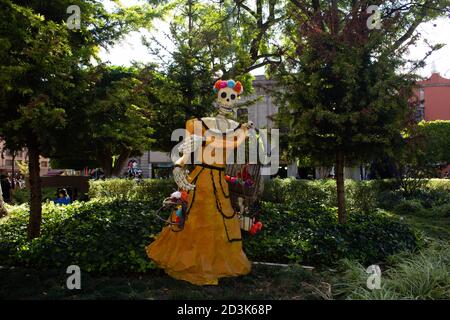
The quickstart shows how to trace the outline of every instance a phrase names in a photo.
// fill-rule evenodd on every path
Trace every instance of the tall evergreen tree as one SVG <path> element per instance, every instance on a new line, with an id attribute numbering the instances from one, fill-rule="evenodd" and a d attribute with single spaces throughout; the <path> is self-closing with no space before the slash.
<path id="1" fill-rule="evenodd" d="M 401 137 L 401 132 L 409 120 L 408 114 L 411 110 L 408 101 L 411 96 L 415 79 L 414 74 L 406 69 L 408 62 L 403 56 L 408 46 L 415 43 L 418 38 L 415 30 L 420 24 L 448 11 L 449 1 L 428 0 L 417 2 L 381 1 L 312 1 L 292 0 L 289 5 L 292 19 L 286 24 L 284 41 L 287 48 L 285 64 L 277 70 L 283 89 L 280 119 L 289 129 L 288 138 L 291 155 L 302 157 L 308 156 L 319 165 L 334 165 L 337 184 L 339 223 L 345 223 L 347 219 L 345 206 L 344 167 L 366 160 L 383 153 L 389 153 Z M 368 8 L 370 3 L 379 5 L 377 10 Z M 412 70 L 424 62 L 412 62 Z"/>
<path id="2" fill-rule="evenodd" d="M 68 92 L 78 89 L 72 80 L 80 69 L 90 64 L 98 51 L 99 46 L 107 46 L 138 25 L 145 22 L 145 18 L 156 16 L 158 12 L 149 6 L 125 9 L 119 8 L 111 14 L 106 11 L 101 1 L 72 1 L 64 0 L 50 1 L 0 0 L 0 118 L 2 122 L 0 129 L 0 137 L 5 140 L 8 149 L 15 150 L 21 147 L 27 147 L 29 154 L 29 179 L 31 192 L 30 203 L 31 210 L 28 237 L 32 239 L 39 236 L 41 220 L 41 189 L 39 156 L 51 154 L 59 141 L 56 133 L 65 127 L 68 121 L 65 107 L 71 103 Z M 80 28 L 70 28 L 66 22 L 71 17 L 67 12 L 71 5 L 77 5 L 81 14 Z"/>

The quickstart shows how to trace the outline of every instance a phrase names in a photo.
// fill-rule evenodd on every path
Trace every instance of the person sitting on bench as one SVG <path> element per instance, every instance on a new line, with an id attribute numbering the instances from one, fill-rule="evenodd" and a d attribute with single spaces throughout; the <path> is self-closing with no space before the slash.
<path id="1" fill-rule="evenodd" d="M 55 204 L 62 205 L 67 205 L 71 203 L 71 200 L 67 193 L 67 190 L 65 189 L 59 189 L 58 194 L 58 198 L 53 201 Z"/>

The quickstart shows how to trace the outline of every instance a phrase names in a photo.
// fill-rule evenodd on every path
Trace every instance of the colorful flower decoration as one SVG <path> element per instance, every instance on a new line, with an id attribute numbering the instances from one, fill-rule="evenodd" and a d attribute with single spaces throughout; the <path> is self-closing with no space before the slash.
<path id="1" fill-rule="evenodd" d="M 175 222 L 181 229 L 184 225 L 184 221 L 185 223 L 186 216 L 188 197 L 188 193 L 185 191 L 175 191 L 177 192 L 172 193 L 170 197 L 170 199 L 173 203 L 177 203 L 176 207 L 174 208 L 176 209 L 175 214 Z"/>
<path id="2" fill-rule="evenodd" d="M 231 80 L 224 81 L 226 80 L 219 80 L 215 82 L 213 89 L 215 94 L 216 93 L 217 94 L 221 88 L 222 89 L 228 87 L 234 90 L 238 95 L 242 94 L 243 90 L 243 86 L 242 85 L 239 81 L 235 82 L 236 81 L 229 79 Z"/>
<path id="3" fill-rule="evenodd" d="M 246 187 L 251 187 L 254 183 L 253 179 L 252 179 L 250 174 L 248 172 L 247 167 L 243 167 L 245 168 L 243 170 L 238 172 L 236 177 L 232 177 L 228 175 L 225 176 L 225 180 L 230 183 L 233 184 L 240 184 L 245 186 Z"/>
<path id="4" fill-rule="evenodd" d="M 236 177 L 228 176 L 230 175 L 225 175 L 225 180 L 230 183 L 235 185 L 240 184 L 245 186 L 246 187 L 251 187 L 254 183 L 254 181 L 250 178 L 244 179 L 238 176 Z"/>

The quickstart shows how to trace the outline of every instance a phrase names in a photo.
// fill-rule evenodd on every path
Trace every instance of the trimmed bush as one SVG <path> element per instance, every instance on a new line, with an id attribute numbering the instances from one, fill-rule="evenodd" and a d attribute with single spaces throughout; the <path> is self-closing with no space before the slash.
<path id="1" fill-rule="evenodd" d="M 414 195 L 405 196 L 401 191 L 395 191 L 385 192 L 383 206 L 379 205 L 398 214 L 406 215 L 410 214 L 421 215 L 435 215 L 446 216 L 450 215 L 450 192 L 442 189 L 432 189 L 429 188 L 417 191 Z"/>
<path id="2" fill-rule="evenodd" d="M 400 203 L 395 206 L 394 211 L 398 214 L 406 215 L 411 214 L 421 214 L 424 212 L 424 208 L 419 200 L 402 200 Z"/>
<path id="3" fill-rule="evenodd" d="M 177 190 L 177 187 L 175 183 L 172 179 L 166 179 L 162 180 L 156 179 L 145 179 L 138 182 L 134 180 L 124 179 L 110 179 L 106 180 L 90 181 L 89 197 L 97 199 L 111 199 L 134 201 L 141 201 L 148 202 L 153 206 L 160 206 L 164 198 L 168 197 L 173 192 Z"/>
<path id="4" fill-rule="evenodd" d="M 28 206 L 13 207 L 9 218 L 0 223 L 0 259 L 2 265 L 25 266 L 41 269 L 64 267 L 74 264 L 89 272 L 111 273 L 118 272 L 143 272 L 153 267 L 145 252 L 145 247 L 152 241 L 152 237 L 160 232 L 163 223 L 153 214 L 155 209 L 150 202 L 132 201 L 113 199 L 98 199 L 87 202 L 79 202 L 66 206 L 56 206 L 50 203 L 44 205 L 42 231 L 42 236 L 29 243 L 26 239 L 26 232 L 28 220 Z M 263 231 L 255 236 L 245 236 L 244 245 L 247 254 L 251 260 L 287 263 L 295 262 L 316 265 L 332 265 L 342 258 L 349 258 L 364 262 L 380 261 L 390 254 L 406 249 L 413 249 L 416 245 L 416 239 L 413 233 L 404 225 L 381 214 L 350 214 L 348 225 L 342 226 L 338 224 L 335 210 L 320 208 L 295 208 L 267 202 L 263 204 L 263 220 L 265 225 Z"/>
<path id="5" fill-rule="evenodd" d="M 78 265 L 83 270 L 90 272 L 143 272 L 153 267 L 145 252 L 145 246 L 151 242 L 151 236 L 159 232 L 162 224 L 154 215 L 149 203 L 102 199 L 85 202 L 79 202 L 66 206 L 57 206 L 51 203 L 43 205 L 42 236 L 27 243 L 26 234 L 29 213 L 26 205 L 12 208 L 9 219 L 0 223 L 0 260 L 3 265 L 25 266 L 41 269 Z"/>
<path id="6" fill-rule="evenodd" d="M 450 204 L 450 190 L 436 189 L 432 189 L 426 188 L 428 189 L 418 191 L 414 196 L 414 199 L 417 199 L 421 203 L 423 207 L 427 208 L 431 208 L 447 204 Z"/>
<path id="7" fill-rule="evenodd" d="M 333 195 L 333 191 L 335 187 L 335 184 L 333 180 L 318 180 L 314 181 L 306 180 L 296 180 L 291 178 L 285 179 L 279 179 L 278 178 L 265 182 L 264 191 L 261 200 L 276 203 L 290 203 L 304 207 L 311 207 L 329 205 L 334 201 Z"/>
<path id="8" fill-rule="evenodd" d="M 443 190 L 450 191 L 450 179 L 430 179 L 428 182 L 427 187 L 429 187 L 431 189 L 439 189 Z"/>
<path id="9" fill-rule="evenodd" d="M 405 224 L 381 212 L 369 214 L 351 213 L 347 224 L 343 225 L 338 224 L 336 210 L 321 207 L 305 208 L 266 202 L 263 206 L 263 213 L 261 218 L 264 223 L 264 230 L 255 236 L 245 239 L 244 246 L 247 254 L 252 260 L 271 262 L 293 262 L 314 265 L 332 265 L 343 258 L 350 258 L 365 263 L 373 264 L 384 260 L 390 255 L 403 250 L 413 250 L 418 244 L 418 239 L 414 232 Z"/>
<path id="10" fill-rule="evenodd" d="M 30 190 L 25 188 L 23 189 L 18 189 L 14 190 L 12 194 L 13 200 L 15 204 L 19 204 L 28 203 L 30 196 Z M 57 196 L 57 188 L 43 188 L 42 191 L 42 198 L 44 202 L 48 200 L 52 200 L 56 198 Z"/>
<path id="11" fill-rule="evenodd" d="M 321 206 L 324 207 L 337 207 L 336 183 L 333 179 L 317 180 L 297 180 L 291 178 L 287 179 L 275 179 L 266 182 L 262 199 L 266 201 L 278 203 L 295 203 L 300 206 L 307 207 Z M 393 187 L 393 183 L 390 181 L 377 180 L 371 181 L 363 181 L 345 180 L 347 206 L 350 211 L 357 211 L 365 213 L 369 213 L 375 211 L 378 205 L 378 194 Z"/>
<path id="12" fill-rule="evenodd" d="M 261 221 L 265 224 L 263 230 L 255 236 L 244 235 L 244 248 L 250 259 L 257 261 L 311 264 L 315 266 L 331 266 L 344 257 L 370 265 L 384 260 L 390 255 L 403 250 L 411 250 L 420 244 L 416 236 L 406 224 L 374 207 L 380 207 L 380 200 L 389 195 L 393 200 L 391 205 L 399 212 L 410 212 L 421 208 L 431 214 L 447 215 L 448 210 L 447 195 L 440 187 L 424 191 L 426 195 L 413 201 L 406 199 L 401 192 L 391 190 L 391 181 L 367 181 L 362 182 L 346 181 L 349 212 L 349 222 L 345 225 L 338 224 L 335 203 L 335 184 L 334 180 L 313 181 L 286 179 L 276 179 L 267 183 L 263 197 Z M 76 263 L 84 270 L 94 272 L 144 272 L 153 266 L 143 250 L 151 241 L 151 237 L 161 231 L 163 223 L 155 217 L 154 212 L 160 206 L 163 199 L 177 188 L 172 180 L 145 180 L 140 183 L 130 180 L 116 179 L 91 182 L 90 201 L 84 203 L 78 202 L 62 207 L 44 203 L 42 236 L 28 244 L 26 234 L 29 211 L 27 205 L 9 207 L 11 214 L 0 221 L 0 260 L 2 265 L 20 265 L 40 268 L 61 267 Z M 431 209 L 426 209 L 424 203 L 431 203 Z"/>

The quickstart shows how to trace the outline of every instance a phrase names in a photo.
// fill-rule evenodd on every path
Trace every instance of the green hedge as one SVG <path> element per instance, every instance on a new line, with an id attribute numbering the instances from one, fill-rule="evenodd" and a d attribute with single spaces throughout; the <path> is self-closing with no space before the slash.
<path id="1" fill-rule="evenodd" d="M 121 272 L 143 272 L 153 267 L 146 255 L 144 248 L 161 229 L 162 225 L 161 221 L 155 217 L 154 212 L 160 204 L 160 197 L 166 196 L 165 192 L 153 192 L 155 198 L 148 201 L 108 198 L 92 199 L 88 202 L 76 202 L 68 206 L 56 206 L 50 203 L 43 205 L 43 215 L 42 236 L 28 244 L 26 237 L 28 219 L 28 205 L 15 206 L 8 218 L 0 221 L 0 260 L 3 265 L 20 265 L 38 268 L 66 267 L 72 264 L 79 265 L 83 270 L 102 273 Z M 245 251 L 251 260 L 287 263 L 295 262 L 319 266 L 323 265 L 332 266 L 344 257 L 366 263 L 374 263 L 384 259 L 390 254 L 415 247 L 418 241 L 417 237 L 406 225 L 382 213 L 374 212 L 370 214 L 350 213 L 348 225 L 342 226 L 337 223 L 336 210 L 326 205 L 326 199 L 319 194 L 314 198 L 301 194 L 289 196 L 290 202 L 281 203 L 263 202 L 262 218 L 264 230 L 256 236 L 246 236 L 244 242 Z M 315 194 L 316 189 L 309 194 Z"/>
<path id="2" fill-rule="evenodd" d="M 280 262 L 288 263 L 294 262 L 318 266 L 323 265 L 332 266 L 344 257 L 367 264 L 377 263 L 384 260 L 391 254 L 405 250 L 412 250 L 419 244 L 419 240 L 415 233 L 405 224 L 381 211 L 368 214 L 356 212 L 349 214 L 348 224 L 344 225 L 338 224 L 336 210 L 320 206 L 314 208 L 302 207 L 297 204 L 290 205 L 267 202 L 263 204 L 263 213 L 261 218 L 264 223 L 264 230 L 255 236 L 247 238 L 244 244 L 247 253 L 250 258 L 257 261 Z"/>
<path id="3" fill-rule="evenodd" d="M 336 182 L 330 179 L 322 180 L 306 180 L 284 179 L 275 179 L 266 182 L 262 198 L 263 200 L 278 203 L 297 203 L 302 206 L 310 206 L 337 207 Z M 365 181 L 345 180 L 346 201 L 349 211 L 354 211 L 368 213 L 375 211 L 380 206 L 380 202 L 384 202 L 384 193 L 389 192 L 396 189 L 396 182 L 391 180 L 377 180 Z"/>
<path id="4" fill-rule="evenodd" d="M 443 190 L 450 191 L 450 179 L 430 179 L 428 182 L 427 186 L 431 189 L 439 189 Z"/>
<path id="5" fill-rule="evenodd" d="M 15 204 L 19 204 L 26 203 L 29 201 L 30 195 L 30 191 L 31 190 L 23 188 L 25 189 L 15 189 L 12 194 L 13 200 Z M 57 196 L 57 188 L 52 188 L 48 187 L 50 188 L 43 188 L 42 191 L 42 197 L 43 201 L 55 199 Z"/>
<path id="6" fill-rule="evenodd" d="M 109 179 L 105 180 L 90 181 L 89 197 L 95 199 L 110 199 L 151 202 L 154 206 L 160 204 L 163 199 L 178 188 L 172 179 L 165 180 L 145 179 L 139 182 L 126 179 Z M 320 204 L 332 207 L 337 206 L 335 181 L 330 179 L 319 180 L 274 179 L 266 182 L 262 199 L 269 202 L 282 203 L 301 199 L 311 206 L 320 199 Z M 394 180 L 379 180 L 363 181 L 345 180 L 347 205 L 351 211 L 361 211 L 366 213 L 373 212 L 376 208 L 393 209 L 398 202 L 405 198 Z M 442 202 L 446 195 L 450 195 L 450 179 L 430 179 L 425 190 L 420 190 L 418 195 L 413 196 L 422 198 L 424 207 L 428 208 L 435 198 Z M 27 202 L 29 197 L 29 190 L 23 189 L 16 192 L 14 196 L 15 203 L 19 204 Z M 52 188 L 43 188 L 43 200 L 55 198 L 56 189 Z"/>
<path id="7" fill-rule="evenodd" d="M 112 199 L 134 201 L 142 201 L 151 203 L 153 206 L 157 206 L 161 204 L 164 198 L 169 196 L 173 192 L 177 190 L 177 187 L 173 179 L 166 179 L 162 180 L 156 179 L 144 179 L 138 182 L 134 180 L 126 179 L 110 179 L 106 180 L 101 180 L 91 181 L 90 184 L 89 197 L 96 199 Z"/>
<path id="8" fill-rule="evenodd" d="M 395 210 L 399 204 L 410 201 L 414 202 L 418 202 L 426 209 L 431 209 L 436 212 L 445 212 L 450 205 L 450 179 L 430 179 L 425 188 L 417 191 L 411 195 L 407 195 L 399 189 L 395 180 L 377 180 L 363 181 L 345 180 L 347 209 L 351 212 L 360 212 L 368 214 L 375 211 L 379 208 L 387 210 Z M 315 207 L 319 206 L 326 207 L 337 207 L 336 185 L 334 180 L 306 180 L 284 179 L 275 179 L 270 181 L 266 182 L 262 199 L 266 201 L 277 203 L 294 203 L 300 206 Z M 399 214 L 407 211 L 400 210 Z"/>
<path id="9" fill-rule="evenodd" d="M 423 210 L 430 209 L 444 212 L 448 209 L 449 194 L 446 181 L 431 181 L 431 186 L 414 199 L 407 199 L 396 190 L 392 181 L 346 182 L 349 212 L 349 223 L 343 226 L 338 224 L 335 205 L 335 183 L 331 180 L 318 181 L 286 180 L 276 179 L 267 183 L 263 197 L 261 218 L 264 224 L 263 230 L 255 236 L 245 236 L 244 245 L 246 253 L 252 260 L 285 263 L 295 262 L 320 266 L 330 266 L 345 258 L 372 264 L 383 260 L 391 254 L 415 248 L 419 243 L 418 237 L 402 222 L 378 209 L 389 202 L 394 209 L 408 214 L 411 209 Z M 90 202 L 76 202 L 68 206 L 56 206 L 50 203 L 43 205 L 42 236 L 29 243 L 26 238 L 29 210 L 27 205 L 10 207 L 10 215 L 0 221 L 0 264 L 14 266 L 20 265 L 38 268 L 66 267 L 71 264 L 79 265 L 83 270 L 102 273 L 121 272 L 143 272 L 154 267 L 146 255 L 144 248 L 161 229 L 163 223 L 153 215 L 163 199 L 177 188 L 172 180 L 144 180 L 140 184 L 132 180 L 117 179 L 91 182 Z"/>
<path id="10" fill-rule="evenodd" d="M 143 272 L 153 267 L 145 253 L 144 248 L 152 241 L 151 236 L 159 232 L 161 228 L 161 223 L 154 215 L 151 205 L 145 202 L 116 200 L 112 199 L 99 199 L 86 202 L 76 202 L 67 206 L 59 206 L 49 203 L 43 205 L 42 236 L 29 243 L 26 238 L 26 234 L 28 218 L 28 208 L 25 204 L 10 211 L 10 216 L 0 224 L 0 257 L 1 265 L 24 266 L 42 269 L 64 267 L 71 265 L 78 265 L 83 270 L 90 272 Z"/>

